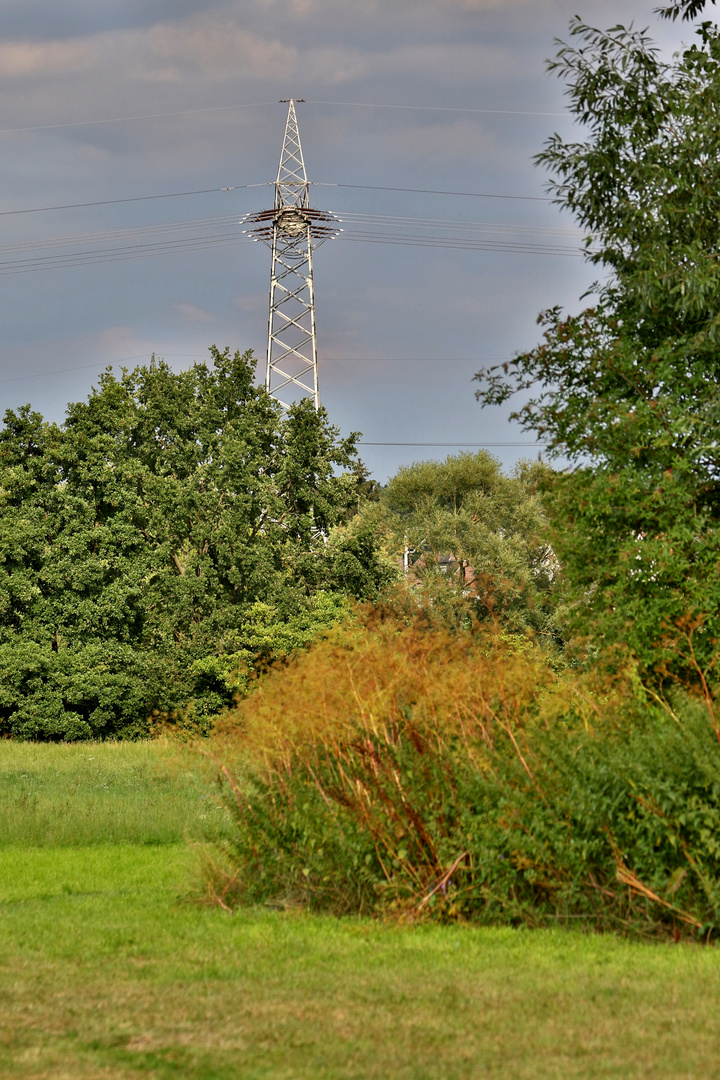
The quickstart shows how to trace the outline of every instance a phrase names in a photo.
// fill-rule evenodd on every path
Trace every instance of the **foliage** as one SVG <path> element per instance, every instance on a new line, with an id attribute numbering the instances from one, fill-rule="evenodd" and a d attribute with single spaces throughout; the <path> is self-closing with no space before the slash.
<path id="1" fill-rule="evenodd" d="M 566 80 L 571 112 L 588 130 L 585 142 L 566 142 L 556 134 L 538 159 L 552 171 L 555 201 L 572 212 L 588 234 L 588 258 L 610 271 L 609 280 L 596 286 L 597 305 L 571 317 L 555 309 L 543 314 L 544 342 L 506 365 L 478 373 L 484 384 L 478 395 L 486 403 L 502 403 L 518 390 L 529 391 L 528 400 L 514 414 L 525 430 L 534 431 L 574 467 L 558 480 L 553 543 L 575 602 L 576 625 L 607 653 L 620 643 L 638 659 L 643 676 L 664 689 L 673 679 L 700 688 L 717 675 L 720 626 L 720 446 L 720 369 L 718 362 L 720 287 L 720 127 L 716 108 L 720 92 L 720 32 L 708 22 L 699 29 L 699 42 L 668 63 L 660 58 L 645 34 L 618 27 L 605 33 L 574 20 L 571 32 L 576 43 L 562 45 L 551 67 Z"/>
<path id="2" fill-rule="evenodd" d="M 720 817 L 720 750 L 705 707 L 688 698 L 677 705 L 678 716 L 655 708 L 613 719 L 610 725 L 534 734 L 528 756 L 529 771 L 521 770 L 509 755 L 500 768 L 497 785 L 478 784 L 478 810 L 487 812 L 494 833 L 503 832 L 496 848 L 504 857 L 505 873 L 490 873 L 486 902 L 491 909 L 499 900 L 507 916 L 540 921 L 552 911 L 562 916 L 584 916 L 599 928 L 715 935 L 720 925 L 720 845 L 717 840 Z"/>
<path id="3" fill-rule="evenodd" d="M 382 891 L 385 902 L 415 902 L 455 853 L 458 814 L 452 779 L 455 743 L 469 775 L 482 766 L 500 731 L 523 704 L 532 708 L 546 689 L 550 693 L 558 680 L 529 643 L 522 653 L 469 635 L 403 625 L 370 611 L 368 622 L 336 632 L 283 670 L 271 673 L 248 699 L 229 713 L 215 734 L 225 735 L 231 756 L 242 752 L 241 781 L 231 806 L 237 822 L 238 889 L 250 900 L 276 895 L 349 909 L 373 910 Z M 505 664 L 498 664 L 499 649 L 505 653 Z M 439 825 L 438 837 L 428 819 Z"/>
<path id="4" fill-rule="evenodd" d="M 241 630 L 227 637 L 228 650 L 237 643 L 238 649 L 218 654 L 211 654 L 193 662 L 191 671 L 196 678 L 196 685 L 206 682 L 208 686 L 221 685 L 231 694 L 244 694 L 250 689 L 253 676 L 265 667 L 306 647 L 330 628 L 340 622 L 353 617 L 345 596 L 339 593 L 317 592 L 302 608 L 282 617 L 277 606 L 259 600 L 249 607 L 244 617 Z"/>
<path id="5" fill-rule="evenodd" d="M 520 463 L 510 476 L 503 475 L 498 460 L 484 451 L 448 457 L 444 462 L 426 461 L 402 468 L 381 492 L 378 502 L 368 503 L 361 517 L 370 522 L 398 563 L 407 550 L 410 586 L 419 589 L 436 611 L 443 610 L 447 625 L 498 622 L 506 629 L 517 632 L 531 630 L 552 636 L 554 607 L 552 596 L 558 564 L 545 538 L 546 523 L 541 491 L 550 471 L 539 463 Z"/>
<path id="6" fill-rule="evenodd" d="M 220 758 L 237 758 L 228 802 L 237 830 L 222 859 L 208 869 L 209 889 L 225 903 L 301 903 L 332 911 L 393 912 L 412 918 L 471 918 L 485 922 L 539 925 L 558 919 L 581 919 L 598 928 L 647 933 L 712 933 L 720 922 L 720 749 L 705 708 L 691 701 L 678 704 L 678 716 L 636 704 L 632 682 L 612 689 L 552 671 L 545 654 L 527 642 L 522 650 L 500 639 L 422 632 L 387 621 L 376 626 L 356 627 L 319 644 L 268 679 L 226 719 Z"/>
<path id="7" fill-rule="evenodd" d="M 681 15 L 684 20 L 690 20 L 694 18 L 704 9 L 706 0 L 674 0 L 669 6 L 656 9 L 657 13 L 663 17 L 675 20 Z M 715 0 L 711 0 L 711 3 L 715 4 Z"/>
<path id="8" fill-rule="evenodd" d="M 344 606 L 336 593 L 369 597 L 388 575 L 368 537 L 341 526 L 356 512 L 357 489 L 366 476 L 355 455 L 355 436 L 341 440 L 323 411 L 301 402 L 284 416 L 263 390 L 255 387 L 253 357 L 211 349 L 213 368 L 200 364 L 176 374 L 161 360 L 116 378 L 107 372 L 87 401 L 69 405 L 64 426 L 50 425 L 28 407 L 7 414 L 0 436 L 0 648 L 0 731 L 27 739 L 146 734 L 150 716 L 183 714 L 199 725 L 230 702 L 243 683 L 235 668 L 261 654 L 298 646 L 327 625 Z"/>

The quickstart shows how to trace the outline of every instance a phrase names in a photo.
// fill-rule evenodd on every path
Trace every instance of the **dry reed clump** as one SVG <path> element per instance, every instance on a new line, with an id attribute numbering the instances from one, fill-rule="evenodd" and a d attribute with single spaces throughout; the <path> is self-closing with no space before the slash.
<path id="1" fill-rule="evenodd" d="M 588 678 L 555 671 L 548 655 L 530 641 L 491 633 L 454 635 L 412 621 L 369 617 L 340 631 L 261 679 L 255 692 L 226 716 L 215 746 L 233 819 L 232 836 L 205 865 L 206 898 L 230 909 L 237 903 L 301 904 L 336 912 L 391 912 L 406 917 L 467 917 L 487 922 L 538 924 L 578 918 L 598 928 L 656 934 L 714 933 L 720 919 L 720 749 L 702 704 L 682 699 L 673 714 L 642 704 L 632 678 L 594 689 Z"/>
<path id="2" fill-rule="evenodd" d="M 233 745 L 257 765 L 270 770 L 290 766 L 322 746 L 333 752 L 359 737 L 394 743 L 411 719 L 437 747 L 459 741 L 477 764 L 489 760 L 484 750 L 493 750 L 499 730 L 508 735 L 522 757 L 523 729 L 567 712 L 571 705 L 585 712 L 592 709 L 589 697 L 579 692 L 579 685 L 557 676 L 545 653 L 525 639 L 506 639 L 498 635 L 458 635 L 385 621 L 375 626 L 358 626 L 339 630 L 290 663 L 274 670 L 260 682 L 256 690 L 227 714 L 215 730 L 220 744 Z"/>
<path id="3" fill-rule="evenodd" d="M 221 760 L 235 759 L 235 768 L 225 770 L 237 835 L 212 872 L 206 870 L 209 898 L 226 906 L 241 900 L 312 904 L 340 911 L 390 909 L 415 915 L 427 909 L 459 914 L 485 874 L 477 864 L 478 778 L 494 771 L 499 741 L 530 779 L 526 737 L 530 732 L 586 706 L 570 680 L 558 678 L 546 655 L 529 641 L 489 634 L 460 636 L 389 620 L 341 631 L 270 674 L 225 719 L 217 734 L 216 750 Z"/>

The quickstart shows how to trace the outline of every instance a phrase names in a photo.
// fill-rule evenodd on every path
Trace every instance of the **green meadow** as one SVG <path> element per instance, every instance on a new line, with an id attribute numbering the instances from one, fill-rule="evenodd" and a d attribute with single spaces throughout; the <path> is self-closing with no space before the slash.
<path id="1" fill-rule="evenodd" d="M 0 740 L 0 844 L 8 848 L 60 848 L 123 844 L 160 846 L 213 837 L 225 826 L 225 814 L 214 799 L 204 759 L 170 742 L 35 743 Z"/>
<path id="2" fill-rule="evenodd" d="M 313 1078 L 395 1078 L 425 1080 L 464 1078 L 720 1078 L 720 955 L 715 947 L 634 942 L 563 928 L 542 931 L 400 924 L 311 916 L 301 911 L 241 910 L 234 915 L 199 903 L 198 847 L 229 829 L 215 798 L 206 761 L 169 743 L 42 745 L 0 742 L 0 1076 L 86 1080 L 148 1077 L 202 1080 Z"/>

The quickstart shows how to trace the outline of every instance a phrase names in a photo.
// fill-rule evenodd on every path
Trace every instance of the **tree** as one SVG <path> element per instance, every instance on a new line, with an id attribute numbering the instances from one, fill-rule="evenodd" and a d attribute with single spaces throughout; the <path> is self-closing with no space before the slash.
<path id="1" fill-rule="evenodd" d="M 606 270 L 606 279 L 595 287 L 596 304 L 575 316 L 565 316 L 557 308 L 543 314 L 544 343 L 509 363 L 477 374 L 484 386 L 477 394 L 484 403 L 503 403 L 518 389 L 530 390 L 530 399 L 512 415 L 548 442 L 550 454 L 568 459 L 572 467 L 558 482 L 558 523 L 552 539 L 573 593 L 576 625 L 608 654 L 618 643 L 635 658 L 645 678 L 664 685 L 670 678 L 702 685 L 717 676 L 720 629 L 720 154 L 720 35 L 710 22 L 698 29 L 699 42 L 671 61 L 662 60 L 645 34 L 619 27 L 604 33 L 575 20 L 570 27 L 574 44 L 563 44 L 550 67 L 566 80 L 571 110 L 588 132 L 584 142 L 566 142 L 555 134 L 537 159 L 551 170 L 555 201 L 573 213 L 587 233 L 588 258 Z"/>
<path id="2" fill-rule="evenodd" d="M 448 457 L 444 462 L 421 462 L 401 469 L 382 492 L 378 503 L 369 505 L 364 512 L 398 562 L 404 550 L 408 550 L 411 582 L 422 585 L 437 610 L 447 608 L 452 619 L 497 620 L 508 630 L 551 633 L 553 608 L 552 591 L 556 561 L 542 535 L 545 517 L 540 492 L 548 471 L 538 464 L 520 464 L 509 478 L 502 473 L 499 461 L 484 451 Z"/>
<path id="3" fill-rule="evenodd" d="M 253 357 L 211 349 L 213 368 L 200 364 L 176 375 L 161 360 L 116 378 L 107 372 L 87 401 L 69 405 L 63 427 L 46 423 L 28 407 L 7 415 L 0 436 L 0 661 L 0 731 L 28 737 L 69 737 L 143 734 L 151 714 L 185 713 L 200 721 L 231 701 L 253 656 L 272 653 L 272 627 L 281 650 L 300 643 L 339 616 L 343 590 L 366 598 L 380 585 L 384 571 L 373 546 L 358 553 L 339 526 L 353 514 L 364 473 L 355 451 L 356 436 L 341 440 L 323 412 L 301 402 L 284 415 L 263 389 L 255 388 Z M 339 567 L 352 557 L 363 572 L 338 587 Z"/>
<path id="4" fill-rule="evenodd" d="M 668 7 L 655 9 L 662 17 L 676 20 L 680 15 L 684 20 L 689 20 L 693 19 L 704 9 L 706 0 L 674 0 Z M 711 3 L 715 4 L 715 0 L 711 0 Z"/>

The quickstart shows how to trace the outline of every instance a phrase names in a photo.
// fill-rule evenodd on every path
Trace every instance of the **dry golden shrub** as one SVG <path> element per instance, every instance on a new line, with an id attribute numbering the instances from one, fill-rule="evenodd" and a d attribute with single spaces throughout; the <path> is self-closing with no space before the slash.
<path id="1" fill-rule="evenodd" d="M 392 742 L 398 726 L 411 717 L 436 744 L 460 741 L 479 763 L 494 746 L 498 727 L 510 736 L 522 758 L 523 733 L 528 725 L 552 723 L 553 717 L 592 710 L 592 700 L 573 679 L 558 676 L 544 651 L 529 640 L 485 633 L 459 635 L 390 620 L 341 628 L 296 658 L 266 675 L 253 693 L 230 711 L 214 733 L 221 744 L 231 744 L 259 765 L 272 769 L 291 767 L 293 759 L 303 759 L 319 745 L 332 752 L 359 735 Z"/>

